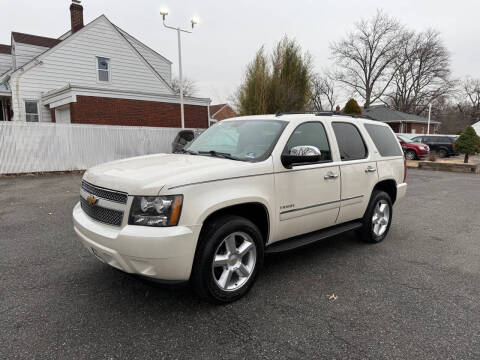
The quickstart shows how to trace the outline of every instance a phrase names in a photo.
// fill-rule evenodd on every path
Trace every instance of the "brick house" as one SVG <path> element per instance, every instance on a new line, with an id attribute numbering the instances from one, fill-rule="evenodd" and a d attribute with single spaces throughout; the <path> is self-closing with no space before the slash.
<path id="1" fill-rule="evenodd" d="M 386 123 L 397 133 L 403 133 L 422 134 L 427 133 L 428 119 L 419 116 L 398 111 L 390 108 L 384 105 L 378 105 L 376 106 L 372 106 L 366 109 L 363 109 L 363 114 L 371 117 L 372 119 Z M 437 133 L 441 123 L 437 121 L 431 120 L 430 123 L 430 133 L 433 134 Z"/>
<path id="2" fill-rule="evenodd" d="M 12 32 L 10 45 L 0 45 L 0 120 L 118 125 L 181 127 L 180 100 L 172 88 L 171 62 L 111 22 L 103 14 L 84 26 L 83 7 L 76 0 L 70 6 L 71 29 L 58 38 L 50 38 L 41 36 Z M 210 98 L 184 97 L 186 127 L 203 128 L 208 127 L 208 119 Z"/>
<path id="3" fill-rule="evenodd" d="M 238 115 L 229 104 L 223 103 L 225 104 L 210 105 L 210 118 L 214 120 L 215 122 L 230 118 L 237 117 Z"/>

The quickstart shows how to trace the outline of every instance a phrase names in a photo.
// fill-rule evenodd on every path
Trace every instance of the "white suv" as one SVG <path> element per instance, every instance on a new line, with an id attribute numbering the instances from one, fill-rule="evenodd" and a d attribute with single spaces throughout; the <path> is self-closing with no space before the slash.
<path id="1" fill-rule="evenodd" d="M 74 228 L 85 246 L 101 261 L 126 272 L 168 281 L 190 281 L 199 295 L 215 302 L 227 302 L 237 300 L 250 289 L 262 265 L 264 254 L 283 251 L 355 229 L 365 241 L 380 242 L 387 236 L 392 218 L 392 205 L 406 194 L 406 171 L 402 148 L 388 125 L 370 120 L 331 113 L 284 114 L 242 117 L 222 121 L 207 130 L 185 148 L 184 154 L 156 154 L 115 161 L 91 168 L 84 174 L 79 202 L 73 210 Z"/>

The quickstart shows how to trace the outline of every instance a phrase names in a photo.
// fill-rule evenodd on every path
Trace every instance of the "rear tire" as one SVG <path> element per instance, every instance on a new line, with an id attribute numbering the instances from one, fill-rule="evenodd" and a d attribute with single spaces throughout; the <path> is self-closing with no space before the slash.
<path id="1" fill-rule="evenodd" d="M 212 220 L 202 231 L 197 248 L 190 281 L 197 294 L 204 299 L 214 303 L 229 303 L 237 300 L 246 294 L 251 288 L 263 264 L 264 249 L 262 236 L 257 226 L 250 221 L 240 216 L 228 215 Z"/>
<path id="2" fill-rule="evenodd" d="M 415 160 L 417 157 L 416 152 L 413 150 L 407 150 L 405 156 L 406 159 L 409 160 Z"/>
<path id="3" fill-rule="evenodd" d="M 378 243 L 384 240 L 389 231 L 392 219 L 392 202 L 390 197 L 386 192 L 378 190 L 374 190 L 372 194 L 371 199 L 364 216 L 363 221 L 363 226 L 360 230 L 360 234 L 363 241 L 371 243 Z"/>
<path id="4" fill-rule="evenodd" d="M 448 156 L 448 151 L 445 149 L 439 149 L 438 148 L 437 153 L 440 158 L 444 158 Z"/>

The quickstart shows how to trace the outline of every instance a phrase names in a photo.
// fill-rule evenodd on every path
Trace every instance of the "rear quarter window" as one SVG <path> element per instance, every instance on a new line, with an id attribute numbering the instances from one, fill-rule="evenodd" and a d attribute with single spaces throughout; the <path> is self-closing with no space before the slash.
<path id="1" fill-rule="evenodd" d="M 378 150 L 381 156 L 385 157 L 390 156 L 403 156 L 403 152 L 398 144 L 398 140 L 388 126 L 369 124 L 364 124 L 367 131 Z"/>

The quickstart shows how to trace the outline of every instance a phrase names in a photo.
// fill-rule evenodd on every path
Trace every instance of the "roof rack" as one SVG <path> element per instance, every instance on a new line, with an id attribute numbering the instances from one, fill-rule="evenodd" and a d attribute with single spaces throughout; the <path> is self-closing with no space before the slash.
<path id="1" fill-rule="evenodd" d="M 275 113 L 276 118 L 277 117 L 285 115 L 291 115 L 308 114 L 312 114 L 316 116 L 330 116 L 337 115 L 348 116 L 354 118 L 360 118 L 374 120 L 374 119 L 367 115 L 346 114 L 342 112 L 338 111 L 305 111 L 303 112 L 279 112 Z"/>

